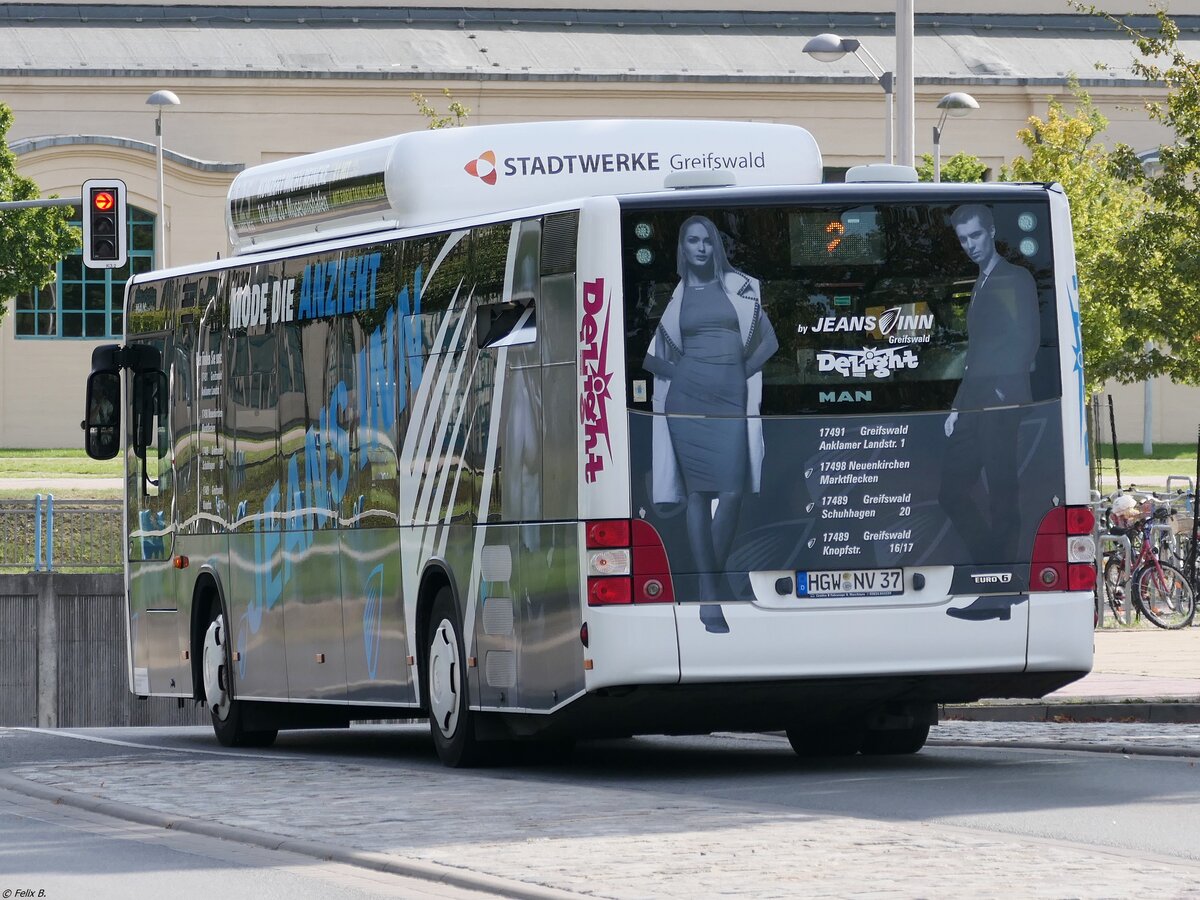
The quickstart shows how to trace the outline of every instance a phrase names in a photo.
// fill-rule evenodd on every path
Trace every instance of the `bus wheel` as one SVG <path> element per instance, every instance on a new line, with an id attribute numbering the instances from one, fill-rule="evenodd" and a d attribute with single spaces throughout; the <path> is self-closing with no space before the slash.
<path id="1" fill-rule="evenodd" d="M 464 648 L 458 611 L 450 588 L 442 587 L 433 602 L 427 639 L 428 652 L 424 682 L 431 734 L 438 756 L 445 765 L 452 767 L 469 767 L 479 765 L 484 759 L 483 749 L 476 739 L 474 718 L 469 708 Z"/>
<path id="2" fill-rule="evenodd" d="M 277 737 L 277 730 L 248 730 L 244 724 L 244 704 L 234 699 L 230 687 L 231 682 L 232 658 L 228 645 L 228 637 L 223 615 L 217 610 L 205 634 L 202 655 L 202 669 L 207 707 L 210 713 L 215 734 L 220 744 L 229 747 L 259 747 L 270 746 Z"/>
<path id="3" fill-rule="evenodd" d="M 799 725 L 790 727 L 785 731 L 790 744 L 797 755 L 803 758 L 838 757 L 846 757 L 855 755 L 861 747 L 863 736 L 862 728 L 852 723 L 841 722 L 818 725 Z"/>
<path id="4" fill-rule="evenodd" d="M 929 723 L 918 723 L 906 728 L 883 730 L 869 730 L 863 735 L 862 753 L 866 755 L 897 755 L 912 754 L 921 750 L 926 742 L 930 728 Z"/>

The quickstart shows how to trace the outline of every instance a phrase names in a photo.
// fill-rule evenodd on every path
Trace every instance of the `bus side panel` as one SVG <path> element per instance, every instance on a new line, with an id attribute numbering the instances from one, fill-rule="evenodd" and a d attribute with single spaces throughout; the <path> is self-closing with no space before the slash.
<path id="1" fill-rule="evenodd" d="M 282 609 L 287 646 L 288 697 L 293 700 L 334 701 L 344 702 L 346 698 L 345 644 L 343 630 L 341 565 L 342 538 L 336 529 L 314 531 L 307 549 L 294 553 L 283 550 L 283 568 Z"/>
<path id="2" fill-rule="evenodd" d="M 573 523 L 488 525 L 479 563 L 479 584 L 474 625 L 478 662 L 478 705 L 482 708 L 546 712 L 583 690 L 583 650 L 580 640 L 581 614 L 578 529 Z"/>
<path id="3" fill-rule="evenodd" d="M 282 699 L 288 696 L 287 646 L 285 638 L 284 610 L 280 600 L 278 579 L 282 564 L 282 545 L 279 532 L 241 532 L 229 535 L 229 583 L 227 587 L 226 607 L 230 617 L 226 627 L 233 642 L 236 695 L 241 699 Z"/>
<path id="4" fill-rule="evenodd" d="M 343 592 L 342 607 L 348 699 L 353 703 L 415 703 L 414 683 L 406 658 L 409 651 L 404 619 L 404 598 L 400 582 L 399 533 L 394 528 L 343 530 L 341 538 L 341 580 Z"/>
<path id="5" fill-rule="evenodd" d="M 140 695 L 186 695 L 190 693 L 190 669 L 183 660 L 180 639 L 180 617 L 175 598 L 175 585 L 178 574 L 170 560 L 130 562 L 130 637 L 133 650 L 134 692 Z"/>

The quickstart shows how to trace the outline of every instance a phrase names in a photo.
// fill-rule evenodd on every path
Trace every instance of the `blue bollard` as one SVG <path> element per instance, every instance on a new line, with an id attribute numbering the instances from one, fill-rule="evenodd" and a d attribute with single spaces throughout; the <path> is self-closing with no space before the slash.
<path id="1" fill-rule="evenodd" d="M 35 521 L 35 544 L 34 553 L 35 555 L 34 566 L 34 572 L 40 572 L 42 563 L 42 496 L 38 493 L 34 499 Z"/>

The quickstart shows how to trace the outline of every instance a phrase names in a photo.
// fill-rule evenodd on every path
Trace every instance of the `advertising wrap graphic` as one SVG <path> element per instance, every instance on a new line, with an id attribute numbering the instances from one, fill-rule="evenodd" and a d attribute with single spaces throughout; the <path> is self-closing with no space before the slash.
<path id="1" fill-rule="evenodd" d="M 594 482 L 613 455 L 609 436 L 608 403 L 611 399 L 610 384 L 613 374 L 609 367 L 607 351 L 609 336 L 604 280 L 600 278 L 584 283 L 583 319 L 580 334 L 582 386 L 580 404 L 580 420 L 584 430 L 585 442 L 584 473 L 588 483 Z"/>
<path id="2" fill-rule="evenodd" d="M 904 369 L 917 369 L 920 360 L 912 349 L 880 348 L 865 347 L 860 350 L 838 350 L 824 351 L 817 354 L 818 368 L 819 372 L 835 372 L 841 376 L 861 379 L 869 374 L 879 378 L 886 378 L 896 371 Z"/>
<path id="3" fill-rule="evenodd" d="M 985 205 L 881 205 L 842 210 L 760 211 L 637 219 L 631 264 L 647 259 L 645 281 L 626 286 L 642 303 L 628 314 L 647 350 L 632 379 L 654 375 L 648 403 L 633 390 L 630 433 L 634 509 L 663 536 L 679 601 L 699 601 L 709 631 L 722 630 L 702 605 L 752 597 L 749 573 L 770 573 L 798 599 L 892 596 L 909 592 L 904 572 L 921 567 L 954 566 L 952 593 L 1024 596 L 1035 534 L 1043 516 L 1064 497 L 1063 410 L 1059 383 L 1053 267 L 998 246 L 994 213 Z M 821 220 L 856 222 L 859 244 L 812 249 L 805 227 Z M 791 270 L 771 269 L 773 251 L 756 239 L 784 228 L 790 236 Z M 961 619 L 994 618 L 1009 607 L 994 603 Z M 1006 208 L 1006 228 L 1016 233 L 1020 206 Z M 775 281 L 761 282 L 746 271 L 774 271 Z M 849 254 L 844 272 L 827 255 Z"/>
<path id="4" fill-rule="evenodd" d="M 1017 411 L 1019 423 L 1008 439 L 1016 445 L 1017 485 L 999 500 L 1011 513 L 1015 547 L 1011 552 L 995 541 L 976 545 L 974 535 L 954 526 L 940 496 L 947 491 L 977 506 L 980 527 L 988 530 L 993 503 L 986 480 L 942 482 L 953 451 L 944 433 L 945 413 L 928 413 L 889 418 L 886 423 L 830 417 L 764 420 L 764 456 L 761 493 L 745 495 L 725 567 L 728 572 L 854 569 L 944 565 L 982 565 L 968 580 L 970 590 L 1019 590 L 1027 577 L 1035 530 L 1055 495 L 1061 496 L 1064 475 L 1061 457 L 1061 403 L 1055 400 Z M 700 569 L 692 555 L 686 504 L 656 502 L 651 495 L 653 474 L 646 465 L 634 474 L 634 505 L 663 537 L 677 582 L 676 597 L 698 599 Z M 631 446 L 634 460 L 651 458 L 655 415 L 632 415 Z M 730 577 L 729 583 L 748 599 L 749 582 Z M 1005 568 L 1025 559 L 1024 572 Z M 981 412 L 985 417 L 1010 410 Z"/>

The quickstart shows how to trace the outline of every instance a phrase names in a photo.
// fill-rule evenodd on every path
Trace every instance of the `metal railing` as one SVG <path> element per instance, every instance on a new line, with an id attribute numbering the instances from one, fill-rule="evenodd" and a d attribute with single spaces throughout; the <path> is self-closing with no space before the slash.
<path id="1" fill-rule="evenodd" d="M 90 570 L 119 569 L 122 564 L 122 506 L 120 500 L 55 500 L 52 494 L 39 494 L 30 500 L 0 500 L 0 570 L 44 572 L 68 570 Z"/>

